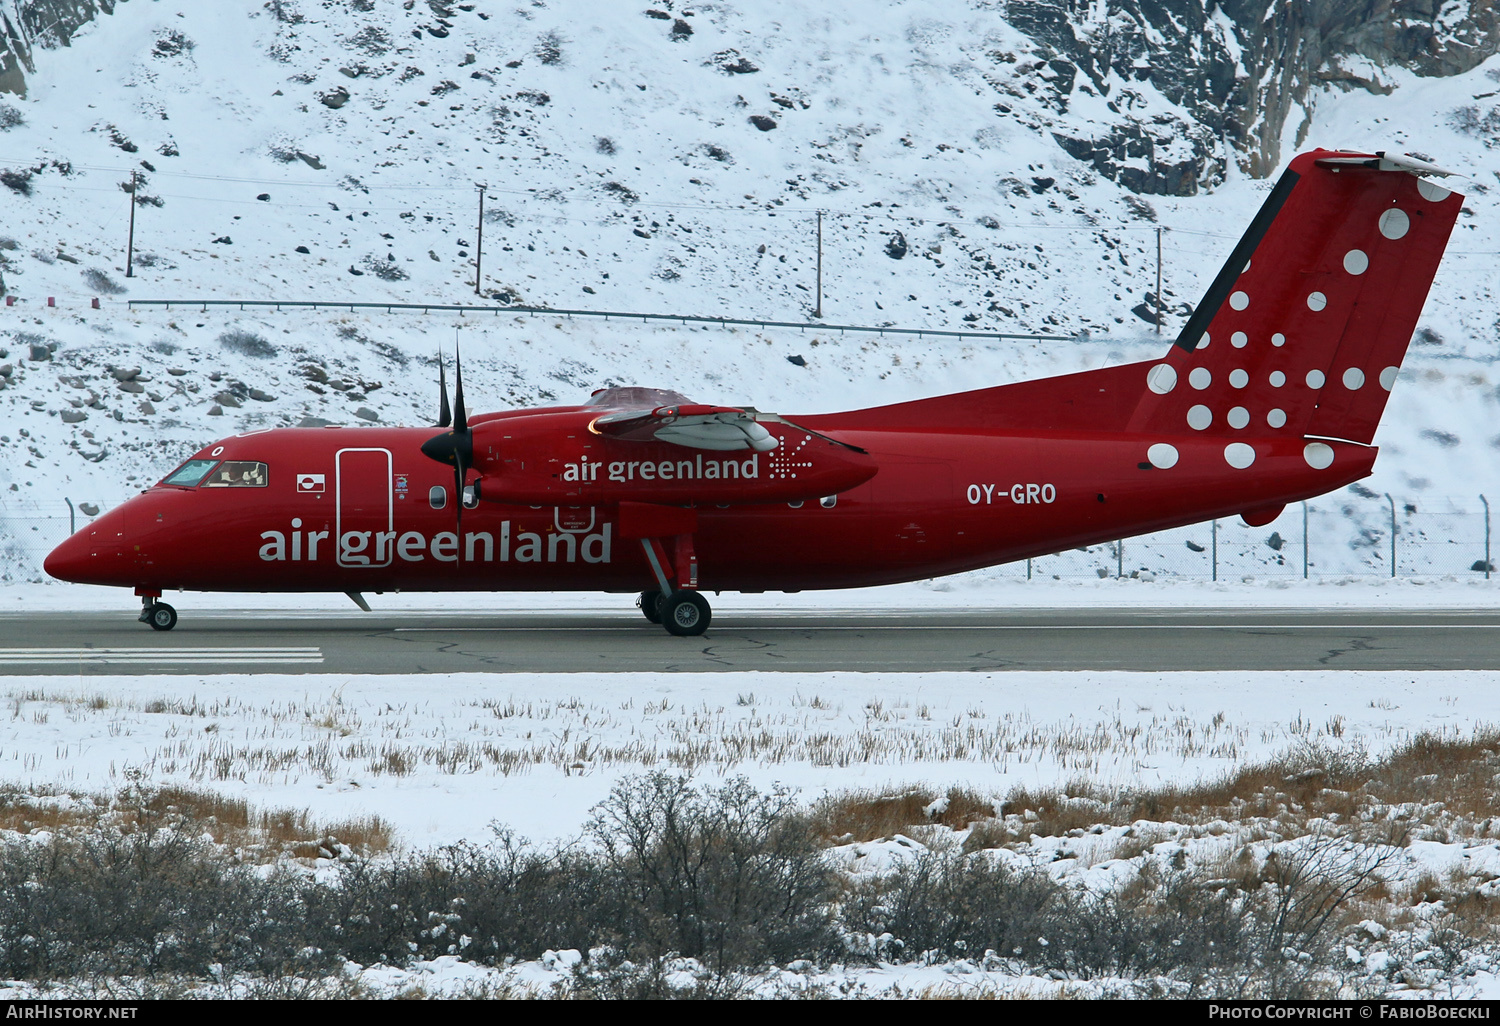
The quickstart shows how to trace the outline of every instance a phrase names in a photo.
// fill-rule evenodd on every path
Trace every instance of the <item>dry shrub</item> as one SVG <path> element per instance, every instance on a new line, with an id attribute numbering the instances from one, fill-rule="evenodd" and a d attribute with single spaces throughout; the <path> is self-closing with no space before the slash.
<path id="1" fill-rule="evenodd" d="M 762 794 L 741 777 L 718 787 L 693 788 L 686 777 L 657 773 L 619 783 L 596 809 L 587 829 L 601 854 L 603 868 L 625 899 L 622 928 L 630 934 L 630 943 L 619 945 L 627 956 L 661 958 L 672 953 L 701 960 L 715 972 L 824 954 L 836 945 L 830 908 L 837 877 L 824 854 L 817 826 L 783 789 Z"/>

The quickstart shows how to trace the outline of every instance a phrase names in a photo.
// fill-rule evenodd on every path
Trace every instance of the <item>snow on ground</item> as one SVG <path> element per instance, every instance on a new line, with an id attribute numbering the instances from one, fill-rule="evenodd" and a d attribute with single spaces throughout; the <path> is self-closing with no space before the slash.
<path id="1" fill-rule="evenodd" d="M 1301 744 L 1363 745 L 1375 756 L 1426 730 L 1461 736 L 1500 722 L 1500 672 L 1283 672 L 928 673 L 439 674 L 416 676 L 291 675 L 8 677 L 0 687 L 6 716 L 0 723 L 0 780 L 107 793 L 133 782 L 188 785 L 244 799 L 261 808 L 308 808 L 321 823 L 378 814 L 410 848 L 488 837 L 495 822 L 540 840 L 575 836 L 592 808 L 621 777 L 661 769 L 686 771 L 705 781 L 742 774 L 761 788 L 787 784 L 809 799 L 841 790 L 963 786 L 1001 799 L 1012 786 L 1051 787 L 1082 779 L 1107 788 L 1210 779 Z"/>

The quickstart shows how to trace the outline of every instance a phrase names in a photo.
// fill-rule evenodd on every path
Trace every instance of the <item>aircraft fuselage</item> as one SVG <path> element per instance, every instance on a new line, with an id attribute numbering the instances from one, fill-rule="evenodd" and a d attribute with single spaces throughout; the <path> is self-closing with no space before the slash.
<path id="1" fill-rule="evenodd" d="M 639 540 L 622 536 L 617 506 L 529 505 L 481 500 L 456 520 L 453 474 L 419 452 L 432 428 L 277 429 L 226 439 L 202 450 L 195 459 L 265 464 L 266 484 L 258 488 L 157 485 L 92 523 L 49 558 L 48 571 L 69 580 L 144 590 L 339 591 L 643 590 L 653 579 Z M 1145 458 L 1151 440 L 1126 435 L 975 433 L 862 430 L 840 427 L 837 417 L 806 418 L 832 436 L 867 450 L 879 469 L 867 482 L 822 500 L 698 506 L 694 540 L 702 589 L 756 591 L 857 587 L 928 578 L 1280 505 L 1339 487 L 1368 474 L 1377 450 L 1340 442 L 1331 467 L 1310 467 L 1299 437 L 1259 444 L 1254 475 L 1226 463 L 1222 444 L 1183 439 L 1171 466 L 1157 467 Z M 754 481 L 769 472 L 766 453 L 714 453 L 711 463 Z M 661 469 L 642 482 L 640 465 L 626 469 L 638 498 L 648 502 Z M 696 473 L 703 454 L 681 451 Z M 593 473 L 608 478 L 614 460 Z"/>

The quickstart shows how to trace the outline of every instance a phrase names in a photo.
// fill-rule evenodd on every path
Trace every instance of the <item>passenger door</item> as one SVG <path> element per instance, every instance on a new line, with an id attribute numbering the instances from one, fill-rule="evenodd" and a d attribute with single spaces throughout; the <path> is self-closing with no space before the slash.
<path id="1" fill-rule="evenodd" d="M 392 457 L 390 451 L 382 448 L 352 448 L 339 450 L 336 455 L 336 522 L 335 539 L 338 566 L 354 568 L 388 567 L 393 562 L 394 546 L 389 539 L 381 539 L 378 535 L 394 531 L 394 514 Z"/>

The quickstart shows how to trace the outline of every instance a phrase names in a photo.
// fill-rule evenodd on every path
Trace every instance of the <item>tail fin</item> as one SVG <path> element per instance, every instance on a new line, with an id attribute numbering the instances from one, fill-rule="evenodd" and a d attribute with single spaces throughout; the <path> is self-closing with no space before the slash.
<path id="1" fill-rule="evenodd" d="M 1297 156 L 1284 173 L 1164 361 L 1153 365 L 1126 430 L 1135 432 L 1233 437 L 1312 435 L 1364 443 L 1371 442 L 1463 200 L 1422 175 L 1447 173 L 1414 158 L 1317 150 Z"/>

